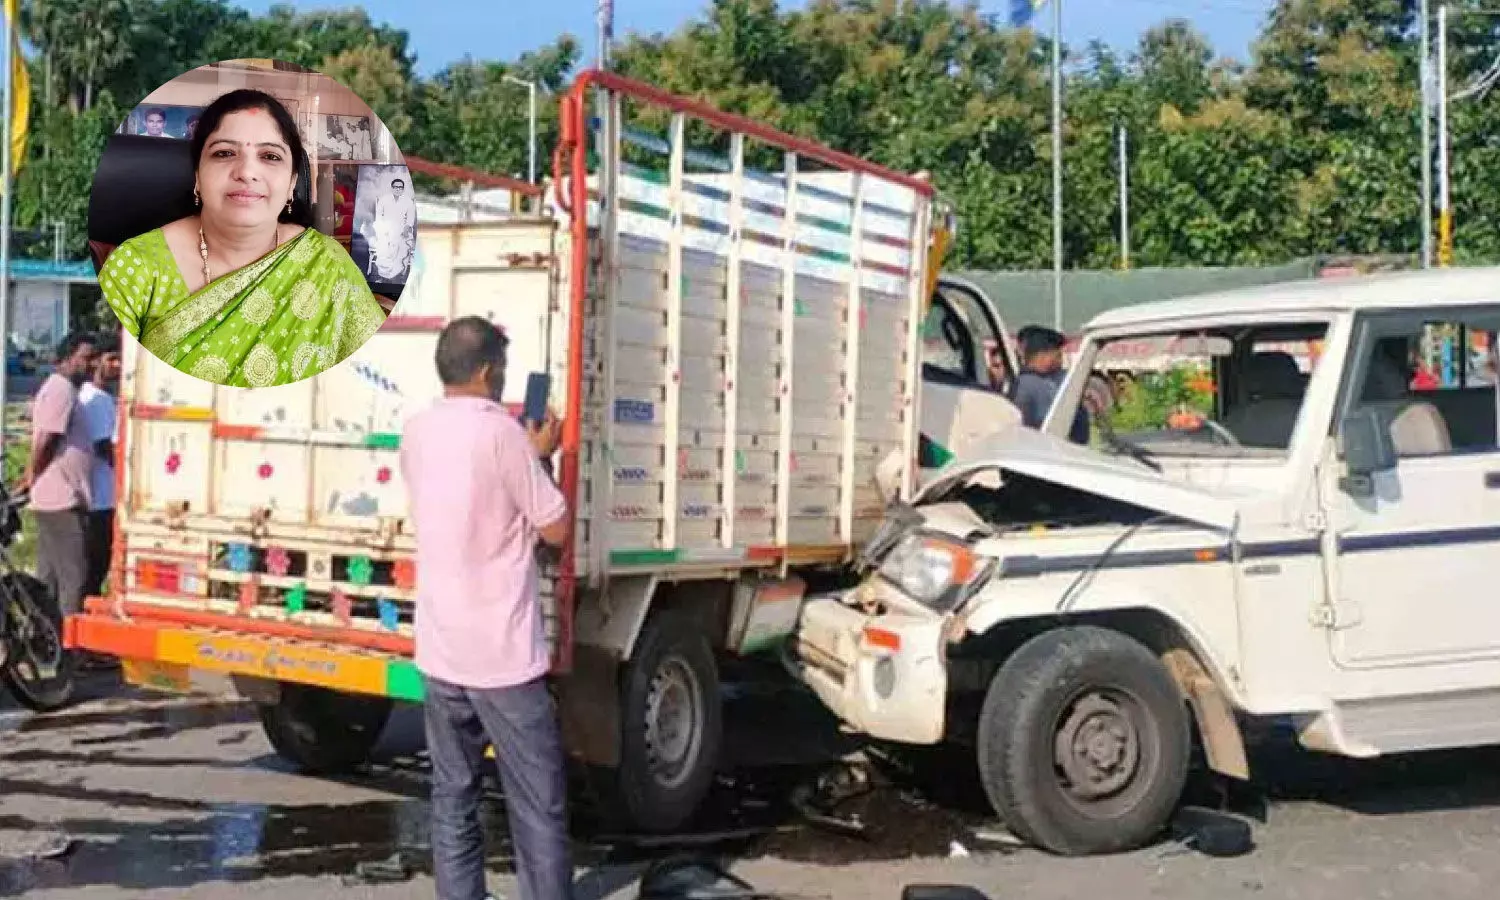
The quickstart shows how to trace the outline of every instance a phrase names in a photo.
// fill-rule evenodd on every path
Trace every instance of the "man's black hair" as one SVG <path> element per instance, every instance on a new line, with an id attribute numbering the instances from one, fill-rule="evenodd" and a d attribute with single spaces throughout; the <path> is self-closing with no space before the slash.
<path id="1" fill-rule="evenodd" d="M 1017 337 L 1023 359 L 1028 359 L 1037 354 L 1051 351 L 1060 350 L 1066 346 L 1066 337 L 1060 332 L 1050 328 L 1032 325 L 1022 328 L 1018 333 Z"/>
<path id="2" fill-rule="evenodd" d="M 68 333 L 59 344 L 57 348 L 57 359 L 61 361 L 69 358 L 83 345 L 89 345 L 98 346 L 98 340 L 93 334 L 82 331 Z"/>
<path id="3" fill-rule="evenodd" d="M 435 362 L 440 380 L 447 386 L 464 384 L 472 380 L 485 364 L 500 365 L 504 361 L 508 340 L 502 331 L 492 323 L 477 316 L 467 316 L 452 321 L 443 330 L 439 337 L 435 354 Z"/>
<path id="4" fill-rule="evenodd" d="M 96 353 L 101 356 L 108 354 L 120 354 L 121 350 L 120 342 L 118 338 L 112 336 L 102 335 L 94 342 Z"/>
<path id="5" fill-rule="evenodd" d="M 399 184 L 403 187 L 407 186 L 404 180 L 398 177 L 392 180 L 391 184 L 393 187 L 398 184 Z"/>

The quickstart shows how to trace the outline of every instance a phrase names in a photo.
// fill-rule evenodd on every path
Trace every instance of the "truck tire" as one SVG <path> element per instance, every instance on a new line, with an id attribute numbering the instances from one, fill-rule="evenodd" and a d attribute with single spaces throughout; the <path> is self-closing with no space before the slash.
<path id="1" fill-rule="evenodd" d="M 1167 670 L 1146 647 L 1123 633 L 1095 627 L 1073 627 L 1042 633 L 1019 648 L 992 678 L 979 722 L 978 760 L 981 777 L 991 804 L 1017 836 L 1042 849 L 1065 857 L 1131 851 L 1159 836 L 1180 799 L 1190 764 L 1190 722 L 1183 698 Z"/>
<path id="2" fill-rule="evenodd" d="M 326 775 L 346 773 L 367 761 L 389 718 L 393 705 L 387 698 L 335 692 L 324 688 L 283 682 L 278 703 L 258 705 L 264 731 L 274 750 L 307 774 Z"/>
<path id="3" fill-rule="evenodd" d="M 683 827 L 695 814 L 712 786 L 722 737 L 722 713 L 717 663 L 710 641 L 693 619 L 668 609 L 655 612 L 647 619 L 630 660 L 621 668 L 621 726 L 620 767 L 595 772 L 605 818 L 618 827 L 650 833 L 668 833 Z"/>

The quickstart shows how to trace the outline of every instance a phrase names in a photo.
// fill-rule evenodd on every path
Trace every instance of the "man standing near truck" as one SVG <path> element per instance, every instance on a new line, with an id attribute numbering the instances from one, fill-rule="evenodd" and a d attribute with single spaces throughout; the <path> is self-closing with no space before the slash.
<path id="1" fill-rule="evenodd" d="M 545 634 L 534 553 L 538 538 L 552 547 L 564 543 L 570 525 L 565 500 L 543 466 L 559 446 L 556 420 L 525 428 L 502 406 L 507 340 L 499 328 L 476 316 L 453 320 L 439 336 L 435 360 L 445 397 L 407 421 L 401 444 L 401 469 L 408 488 L 417 545 L 416 664 L 423 675 L 427 743 L 432 769 L 432 841 L 436 892 L 440 900 L 485 899 L 484 838 L 479 818 L 485 739 L 494 746 L 507 806 L 521 900 L 568 900 L 573 894 L 563 755 L 555 705 L 545 680 L 552 660 Z"/>
<path id="2" fill-rule="evenodd" d="M 79 409 L 88 428 L 95 455 L 91 473 L 91 502 L 86 534 L 88 569 L 85 596 L 100 596 L 110 568 L 115 504 L 114 448 L 117 435 L 117 409 L 114 392 L 120 373 L 120 356 L 117 342 L 109 342 L 100 346 L 89 380 L 80 387 L 78 397 Z"/>
<path id="3" fill-rule="evenodd" d="M 74 331 L 59 346 L 54 370 L 40 387 L 32 403 L 32 443 L 26 468 L 17 491 L 30 490 L 30 505 L 37 528 L 37 575 L 56 599 L 62 616 L 81 613 L 87 578 L 86 530 L 90 499 L 90 478 L 95 454 L 84 417 L 77 402 L 79 387 L 92 372 L 97 344 L 91 335 Z"/>
<path id="4" fill-rule="evenodd" d="M 1066 376 L 1062 363 L 1066 337 L 1054 329 L 1032 325 L 1021 329 L 1017 336 L 1022 358 L 1021 371 L 1013 384 L 1010 398 L 1021 412 L 1024 426 L 1035 429 L 1041 427 Z M 1086 446 L 1089 441 L 1089 419 L 1081 402 L 1076 411 L 1069 433 L 1070 441 Z"/>

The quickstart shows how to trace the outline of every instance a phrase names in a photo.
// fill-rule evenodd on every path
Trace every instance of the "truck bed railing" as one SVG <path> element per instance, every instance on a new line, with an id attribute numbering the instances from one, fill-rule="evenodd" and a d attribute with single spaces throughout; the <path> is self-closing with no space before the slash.
<path id="1" fill-rule="evenodd" d="M 568 371 L 561 453 L 560 485 L 574 510 L 580 509 L 584 476 L 582 466 L 586 320 L 589 308 L 591 264 L 609 255 L 594 252 L 594 244 L 618 247 L 616 218 L 629 200 L 618 194 L 624 143 L 643 139 L 622 129 L 622 102 L 669 115 L 672 131 L 665 150 L 655 151 L 670 158 L 669 173 L 643 176 L 663 178 L 672 198 L 684 194 L 684 159 L 700 162 L 683 138 L 689 121 L 727 138 L 730 160 L 716 163 L 736 185 L 729 190 L 730 223 L 716 223 L 731 245 L 740 243 L 738 209 L 745 204 L 738 185 L 747 180 L 744 159 L 747 140 L 786 166 L 779 174 L 754 176 L 781 184 L 788 197 L 774 239 L 789 257 L 816 251 L 801 245 L 794 190 L 800 173 L 819 172 L 849 176 L 850 237 L 843 264 L 853 274 L 849 283 L 850 309 L 862 304 L 859 270 L 876 268 L 861 257 L 860 210 L 876 208 L 876 201 L 862 199 L 860 184 L 900 188 L 915 196 L 909 215 L 904 265 L 888 267 L 884 276 L 900 273 L 902 302 L 925 303 L 928 278 L 913 277 L 925 271 L 933 187 L 927 179 L 898 172 L 818 143 L 609 72 L 592 70 L 582 73 L 560 103 L 560 138 L 552 160 L 556 203 L 571 219 L 571 250 L 566 348 Z M 664 422 L 666 441 L 661 551 L 665 559 L 678 549 L 678 400 L 682 379 L 677 360 L 682 342 L 681 286 L 668 309 L 668 370 Z M 767 552 L 784 555 L 792 543 L 787 485 L 791 484 L 790 336 L 782 343 L 780 470 L 774 546 L 749 549 L 763 563 Z M 580 581 L 579 529 L 575 526 L 562 553 L 558 572 L 557 609 L 562 669 L 570 666 L 574 613 Z M 591 493 L 588 573 L 592 583 L 601 587 L 608 574 L 614 545 L 604 540 L 611 527 L 612 471 Z M 848 543 L 855 515 L 853 478 L 857 405 L 852 381 L 842 402 L 843 456 L 839 543 Z M 727 380 L 722 514 L 726 520 L 722 540 L 725 553 L 735 550 L 734 371 Z M 664 213 L 674 236 L 666 239 L 671 270 L 668 280 L 684 280 L 681 234 L 686 213 L 675 205 Z M 904 383 L 904 459 L 916 458 L 915 376 Z M 785 271 L 783 335 L 793 331 L 792 295 L 799 283 L 794 262 L 773 267 Z M 728 250 L 729 297 L 737 296 L 740 260 L 738 250 Z M 613 448 L 615 415 L 603 415 L 600 422 L 602 447 Z M 907 361 L 916 359 L 919 323 L 913 315 L 906 338 Z M 850 315 L 845 340 L 858 345 L 861 314 Z M 604 359 L 605 396 L 613 396 L 614 364 Z M 602 310 L 609 317 L 614 309 L 613 287 L 603 287 Z M 737 340 L 737 302 L 730 300 L 730 344 Z M 597 202 L 597 222 L 591 222 L 591 200 Z M 603 116 L 592 115 L 590 103 L 597 102 Z M 613 274 L 602 270 L 600 280 L 608 284 Z M 855 367 L 858 350 L 851 352 L 850 367 Z M 639 166 L 628 173 L 642 178 Z M 816 193 L 810 181 L 804 192 Z"/>

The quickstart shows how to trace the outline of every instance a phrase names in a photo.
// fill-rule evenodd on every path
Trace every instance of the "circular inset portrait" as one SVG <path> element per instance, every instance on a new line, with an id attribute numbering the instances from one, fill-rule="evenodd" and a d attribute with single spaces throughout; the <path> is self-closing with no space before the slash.
<path id="1" fill-rule="evenodd" d="M 95 176 L 89 211 L 89 243 L 103 295 L 124 330 L 151 354 L 184 373 L 217 384 L 251 389 L 291 383 L 317 375 L 358 350 L 382 325 L 400 297 L 411 268 L 416 242 L 416 206 L 410 174 L 390 133 L 364 102 L 331 77 L 276 60 L 232 60 L 197 68 L 162 86 L 140 103 L 110 138 Z"/>

